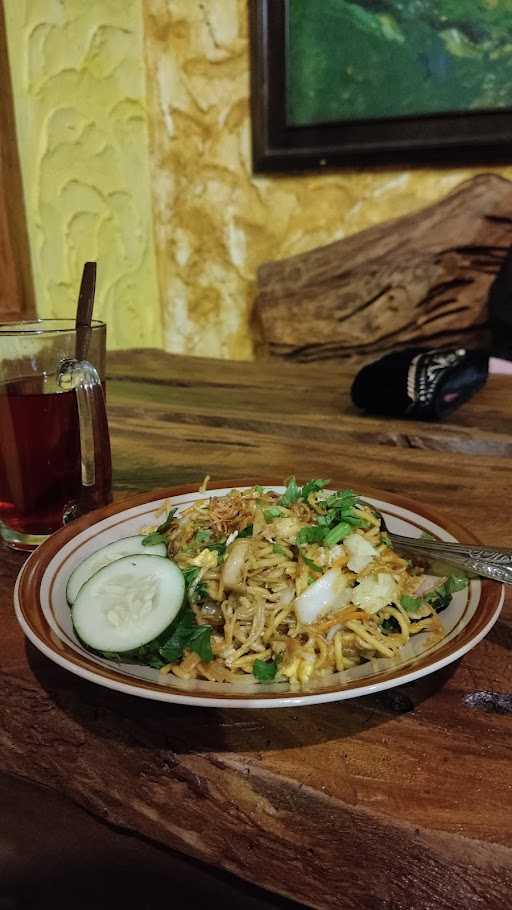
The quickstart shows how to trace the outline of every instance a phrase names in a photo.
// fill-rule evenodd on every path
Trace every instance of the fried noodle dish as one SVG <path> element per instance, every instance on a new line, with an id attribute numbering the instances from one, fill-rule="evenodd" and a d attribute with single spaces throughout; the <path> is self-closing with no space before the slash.
<path id="1" fill-rule="evenodd" d="M 179 514 L 170 514 L 164 526 L 169 556 L 185 574 L 188 617 L 179 659 L 165 661 L 165 656 L 180 652 L 161 648 L 160 671 L 186 680 L 198 678 L 218 682 L 233 682 L 250 675 L 260 681 L 288 681 L 294 688 L 376 658 L 393 658 L 412 636 L 426 630 L 440 637 L 444 631 L 436 613 L 450 602 L 452 593 L 467 582 L 451 577 L 424 595 L 417 594 L 423 582 L 422 572 L 393 550 L 378 513 L 350 490 L 326 491 L 327 481 L 313 479 L 300 488 L 292 477 L 282 495 L 259 486 L 218 496 L 206 496 Z"/>

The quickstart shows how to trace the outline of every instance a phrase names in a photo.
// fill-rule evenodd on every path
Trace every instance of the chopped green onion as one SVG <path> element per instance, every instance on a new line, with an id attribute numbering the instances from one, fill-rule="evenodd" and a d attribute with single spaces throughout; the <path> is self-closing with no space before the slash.
<path id="1" fill-rule="evenodd" d="M 263 514 L 266 522 L 269 523 L 274 519 L 279 517 L 283 514 L 281 509 L 277 507 L 271 507 L 264 510 Z"/>
<path id="2" fill-rule="evenodd" d="M 329 510 L 323 514 L 317 515 L 315 519 L 315 523 L 320 526 L 325 527 L 330 527 L 333 522 L 336 518 L 337 514 L 336 510 L 332 509 L 333 510 Z"/>
<path id="3" fill-rule="evenodd" d="M 306 483 L 302 488 L 301 494 L 301 498 L 306 501 L 311 493 L 320 491 L 330 483 L 330 480 L 315 479 Z"/>
<path id="4" fill-rule="evenodd" d="M 322 567 L 318 566 L 313 560 L 303 555 L 302 554 L 302 559 L 305 564 L 314 571 L 318 573 L 322 573 L 323 571 Z"/>
<path id="5" fill-rule="evenodd" d="M 406 612 L 415 612 L 421 607 L 422 601 L 414 596 L 407 595 L 403 595 L 401 598 L 400 603 Z"/>
<path id="6" fill-rule="evenodd" d="M 324 539 L 324 546 L 332 547 L 342 540 L 352 532 L 352 526 L 345 521 L 342 521 L 328 532 Z"/>
<path id="7" fill-rule="evenodd" d="M 289 481 L 286 489 L 284 494 L 280 497 L 279 502 L 283 507 L 288 507 L 298 500 L 300 497 L 300 489 L 297 484 L 295 477 L 291 477 Z"/>
<path id="8" fill-rule="evenodd" d="M 327 499 L 325 501 L 327 507 L 330 508 L 349 510 L 355 506 L 357 502 L 357 495 L 350 490 L 343 490 L 335 493 Z"/>
<path id="9" fill-rule="evenodd" d="M 315 525 L 313 526 L 305 526 L 299 530 L 296 539 L 297 546 L 301 546 L 308 543 L 322 543 L 326 533 L 326 528 Z"/>
<path id="10" fill-rule="evenodd" d="M 275 678 L 277 671 L 277 664 L 275 660 L 265 661 L 256 658 L 253 665 L 253 674 L 257 680 L 261 682 L 270 681 Z"/>
<path id="11" fill-rule="evenodd" d="M 274 543 L 272 547 L 272 552 L 275 554 L 283 556 L 288 558 L 288 554 L 284 548 L 278 544 Z"/>
<path id="12" fill-rule="evenodd" d="M 371 527 L 370 523 L 366 520 L 345 512 L 341 512 L 341 519 L 354 527 L 365 529 Z"/>

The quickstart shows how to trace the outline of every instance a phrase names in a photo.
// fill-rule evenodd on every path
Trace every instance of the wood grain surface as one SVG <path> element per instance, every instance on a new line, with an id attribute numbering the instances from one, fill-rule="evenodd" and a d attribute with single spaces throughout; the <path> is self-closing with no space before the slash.
<path id="1" fill-rule="evenodd" d="M 263 264 L 258 271 L 258 289 L 254 309 L 254 325 L 264 350 L 273 355 L 301 361 L 342 360 L 363 363 L 385 352 L 415 345 L 483 347 L 489 339 L 488 293 L 493 280 L 501 267 L 512 242 L 512 182 L 496 175 L 477 175 L 434 205 L 301 254 Z"/>
<path id="2" fill-rule="evenodd" d="M 508 594 L 501 619 L 483 642 L 458 663 L 418 682 L 363 699 L 300 709 L 248 711 L 186 708 L 132 699 L 79 680 L 53 664 L 24 641 L 11 609 L 13 582 L 24 557 L 5 548 L 0 551 L 0 607 L 4 621 L 0 647 L 2 684 L 0 754 L 3 771 L 59 790 L 103 820 L 203 860 L 312 907 L 348 910 L 500 910 L 509 906 L 512 883 L 512 600 Z M 249 476 L 327 476 L 337 483 L 400 492 L 465 525 L 486 542 L 512 546 L 508 504 L 512 485 L 510 381 L 503 376 L 457 412 L 446 426 L 369 421 L 349 410 L 346 373 L 292 365 L 227 363 L 133 351 L 110 357 L 108 389 L 116 494 L 201 480 L 206 472 L 216 480 Z"/>
<path id="3" fill-rule="evenodd" d="M 17 141 L 15 117 L 7 43 L 4 3 L 0 1 L 0 77 L 2 88 L 0 99 L 0 304 L 0 322 L 33 318 L 36 310 L 22 180 Z"/>

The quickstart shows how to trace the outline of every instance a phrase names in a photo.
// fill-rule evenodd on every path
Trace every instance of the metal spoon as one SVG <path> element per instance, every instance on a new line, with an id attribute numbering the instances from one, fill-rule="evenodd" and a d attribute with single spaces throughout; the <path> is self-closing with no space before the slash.
<path id="1" fill-rule="evenodd" d="M 489 578 L 496 581 L 512 585 L 512 550 L 476 545 L 470 545 L 436 540 L 411 538 L 390 532 L 381 513 L 371 505 L 370 507 L 381 522 L 381 527 L 389 537 L 393 547 L 407 555 L 415 555 L 423 557 L 429 561 L 441 561 L 470 573 Z"/>
<path id="2" fill-rule="evenodd" d="M 81 282 L 77 304 L 76 321 L 76 344 L 75 359 L 80 362 L 87 360 L 88 351 L 91 335 L 91 325 L 95 294 L 96 276 L 96 262 L 88 262 L 84 263 Z"/>
<path id="3" fill-rule="evenodd" d="M 83 505 L 91 501 L 91 491 L 94 491 L 96 483 L 97 451 L 100 445 L 97 439 L 98 430 L 104 423 L 104 401 L 101 380 L 95 366 L 87 360 L 92 332 L 92 315 L 94 303 L 96 278 L 96 262 L 85 262 L 83 269 L 77 304 L 75 327 L 75 358 L 68 357 L 60 363 L 57 380 L 62 391 L 75 391 L 78 411 L 81 459 L 81 475 L 82 487 L 80 503 L 73 503 L 67 516 L 67 520 L 77 517 L 78 513 L 90 510 L 91 505 Z M 105 446 L 105 441 L 101 440 L 101 445 Z"/>

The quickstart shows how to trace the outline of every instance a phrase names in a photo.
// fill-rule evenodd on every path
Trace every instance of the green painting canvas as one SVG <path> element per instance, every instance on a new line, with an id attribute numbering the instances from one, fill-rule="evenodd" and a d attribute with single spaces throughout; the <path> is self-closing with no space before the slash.
<path id="1" fill-rule="evenodd" d="M 512 0 L 288 0 L 287 65 L 287 117 L 290 125 L 301 126 L 324 123 L 512 108 Z"/>

